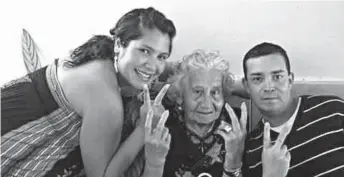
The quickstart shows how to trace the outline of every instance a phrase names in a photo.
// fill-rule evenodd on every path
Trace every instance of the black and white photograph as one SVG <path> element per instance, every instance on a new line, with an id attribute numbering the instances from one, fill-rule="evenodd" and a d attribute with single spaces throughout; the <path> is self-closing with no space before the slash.
<path id="1" fill-rule="evenodd" d="M 15 0 L 0 2 L 0 26 L 1 150 L 1 177 L 344 177 L 344 1 L 246 0 L 175 0 L 63 0 L 55 1 L 33 0 Z"/>

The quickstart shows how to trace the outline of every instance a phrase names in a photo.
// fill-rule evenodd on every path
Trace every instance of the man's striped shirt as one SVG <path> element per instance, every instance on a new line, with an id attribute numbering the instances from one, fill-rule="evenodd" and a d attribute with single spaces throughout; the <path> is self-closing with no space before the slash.
<path id="1" fill-rule="evenodd" d="M 316 95 L 308 96 L 301 96 L 301 104 L 295 121 L 292 129 L 285 142 L 291 155 L 290 167 L 288 173 L 288 177 L 308 177 L 312 176 L 317 177 L 321 176 L 344 177 L 344 106 L 344 100 L 335 96 L 322 96 Z M 244 177 L 258 177 L 262 176 L 262 163 L 261 159 L 263 144 L 263 139 L 264 125 L 261 120 L 255 129 L 248 136 L 245 149 L 245 160 Z M 271 131 L 271 136 L 272 142 L 276 140 L 278 133 Z"/>

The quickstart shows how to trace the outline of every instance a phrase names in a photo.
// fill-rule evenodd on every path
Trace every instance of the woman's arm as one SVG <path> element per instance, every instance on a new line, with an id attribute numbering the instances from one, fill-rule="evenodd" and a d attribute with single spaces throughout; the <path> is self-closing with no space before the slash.
<path id="1" fill-rule="evenodd" d="M 83 121 L 80 134 L 80 144 L 83 161 L 85 168 L 86 173 L 88 177 L 100 177 L 104 176 L 107 167 L 112 158 L 116 152 L 118 148 L 120 141 L 122 129 L 123 119 L 123 108 L 120 97 L 112 92 L 108 90 L 102 89 L 99 88 L 99 92 L 105 95 L 100 97 L 95 97 L 91 100 L 85 100 L 84 111 L 82 115 L 83 117 Z"/>
<path id="2" fill-rule="evenodd" d="M 143 175 L 141 176 L 144 177 L 161 177 L 163 176 L 164 166 L 165 165 L 159 166 L 153 166 L 146 163 Z"/>
<path id="3" fill-rule="evenodd" d="M 105 177 L 108 177 L 121 176 L 127 169 L 132 163 L 144 144 L 144 130 L 139 125 L 134 131 L 125 141 L 119 148 L 118 150 L 108 165 L 107 169 L 106 170 Z"/>
<path id="4" fill-rule="evenodd" d="M 234 160 L 229 160 L 228 162 L 228 159 L 233 159 L 233 157 L 227 157 L 227 153 L 226 155 L 226 159 L 223 167 L 223 177 L 243 177 L 242 170 L 242 165 L 238 166 L 236 165 L 232 165 L 229 161 L 233 162 L 232 161 Z"/>
<path id="5" fill-rule="evenodd" d="M 85 171 L 88 177 L 102 177 L 115 169 L 123 170 L 128 168 L 130 162 L 121 160 L 121 157 L 125 158 L 134 159 L 136 155 L 132 149 L 126 148 L 126 146 L 141 148 L 143 143 L 131 140 L 133 136 L 137 138 L 137 133 L 133 133 L 128 139 L 130 143 L 124 142 L 123 146 L 119 148 L 122 130 L 124 113 L 121 95 L 118 90 L 118 84 L 110 61 L 102 60 L 97 60 L 69 70 L 70 73 L 63 83 L 63 87 L 66 95 L 74 110 L 78 112 L 83 117 L 80 134 L 80 142 L 81 150 Z M 117 172 L 111 175 L 122 175 Z"/>
<path id="6" fill-rule="evenodd" d="M 88 177 L 109 176 L 121 176 L 134 160 L 144 143 L 144 130 L 140 126 L 136 128 L 130 136 L 120 145 L 119 142 L 121 138 L 121 134 L 123 121 L 123 112 L 122 103 L 114 100 L 120 99 L 113 96 L 107 96 L 108 99 L 112 98 L 112 103 L 117 103 L 112 105 L 109 101 L 103 100 L 103 104 L 98 102 L 94 100 L 92 103 L 94 104 L 93 108 L 89 108 L 85 114 L 81 131 L 80 142 L 84 164 L 86 172 Z M 104 105 L 105 102 L 108 105 Z"/>

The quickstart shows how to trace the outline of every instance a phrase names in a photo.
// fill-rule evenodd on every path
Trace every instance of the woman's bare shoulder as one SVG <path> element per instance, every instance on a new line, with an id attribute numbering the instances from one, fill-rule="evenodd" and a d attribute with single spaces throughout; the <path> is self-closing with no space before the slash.
<path id="1" fill-rule="evenodd" d="M 61 84 L 63 88 L 65 94 L 72 107 L 79 113 L 85 112 L 83 111 L 92 104 L 94 106 L 105 106 L 105 104 L 109 104 L 110 99 L 112 104 L 116 105 L 121 103 L 121 99 L 120 94 L 118 87 L 116 74 L 109 60 L 95 60 L 74 68 L 63 69 L 62 73 L 63 77 Z"/>

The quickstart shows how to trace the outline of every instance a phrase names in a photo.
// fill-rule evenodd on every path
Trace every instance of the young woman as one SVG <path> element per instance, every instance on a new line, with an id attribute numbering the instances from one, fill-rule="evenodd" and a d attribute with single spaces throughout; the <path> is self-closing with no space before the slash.
<path id="1" fill-rule="evenodd" d="M 2 109 L 1 140 L 1 176 L 41 176 L 74 175 L 82 166 L 80 152 L 81 152 L 86 175 L 90 177 L 113 176 L 122 175 L 137 155 L 144 143 L 142 139 L 144 131 L 144 126 L 132 126 L 134 120 L 125 118 L 126 110 L 124 105 L 129 97 L 135 96 L 142 89 L 144 84 L 149 84 L 163 72 L 166 60 L 170 55 L 172 48 L 172 40 L 176 34 L 176 30 L 172 21 L 168 19 L 160 12 L 153 8 L 132 10 L 121 17 L 114 28 L 110 30 L 111 36 L 95 36 L 73 51 L 67 60 L 57 60 L 52 64 L 3 86 L 1 90 L 1 105 Z"/>

